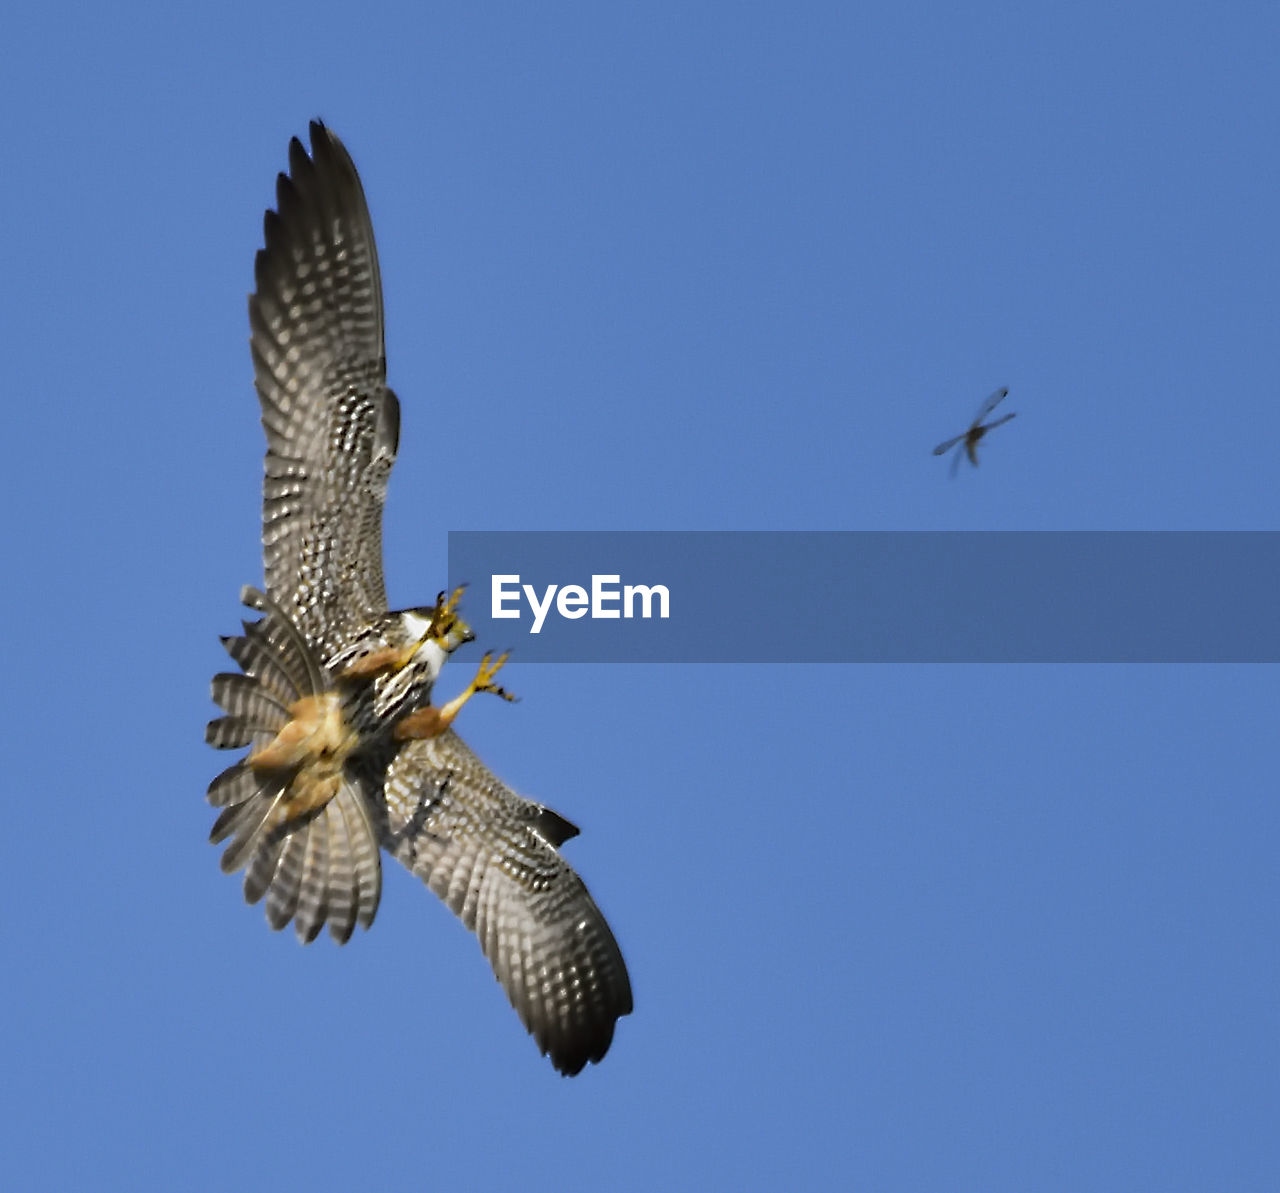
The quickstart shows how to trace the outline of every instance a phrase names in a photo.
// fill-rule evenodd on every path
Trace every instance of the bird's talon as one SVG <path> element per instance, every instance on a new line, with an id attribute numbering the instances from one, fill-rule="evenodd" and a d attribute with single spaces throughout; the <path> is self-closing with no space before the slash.
<path id="1" fill-rule="evenodd" d="M 473 693 L 491 693 L 509 702 L 514 702 L 516 698 L 503 687 L 493 682 L 495 676 L 508 660 L 510 655 L 510 651 L 505 651 L 495 659 L 490 652 L 486 652 L 477 670 L 477 675 L 470 686 Z"/>
<path id="2" fill-rule="evenodd" d="M 432 617 L 432 621 L 428 636 L 449 651 L 461 643 L 474 640 L 474 634 L 458 614 L 458 607 L 466 586 L 458 586 L 447 598 L 443 590 L 438 594 Z"/>

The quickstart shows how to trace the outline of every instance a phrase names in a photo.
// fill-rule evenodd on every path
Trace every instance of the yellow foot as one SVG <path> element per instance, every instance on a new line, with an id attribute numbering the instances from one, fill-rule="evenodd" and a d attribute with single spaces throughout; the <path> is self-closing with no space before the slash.
<path id="1" fill-rule="evenodd" d="M 429 706 L 409 714 L 398 722 L 395 729 L 396 740 L 424 739 L 439 735 L 448 729 L 465 703 L 474 695 L 481 692 L 492 693 L 509 702 L 514 702 L 516 697 L 492 681 L 507 660 L 510 652 L 505 652 L 495 659 L 488 653 L 483 657 L 475 677 L 461 694 L 440 708 Z"/>
<path id="2" fill-rule="evenodd" d="M 460 585 L 446 598 L 444 591 L 438 594 L 433 614 L 429 637 L 440 644 L 449 653 L 462 643 L 473 640 L 474 636 L 467 625 L 458 614 L 458 607 L 466 587 Z"/>
<path id="3" fill-rule="evenodd" d="M 477 670 L 477 674 L 464 692 L 450 704 L 457 703 L 459 708 L 471 695 L 482 692 L 492 693 L 509 702 L 514 702 L 515 697 L 492 680 L 509 659 L 509 652 L 504 652 L 495 659 L 487 651 Z"/>

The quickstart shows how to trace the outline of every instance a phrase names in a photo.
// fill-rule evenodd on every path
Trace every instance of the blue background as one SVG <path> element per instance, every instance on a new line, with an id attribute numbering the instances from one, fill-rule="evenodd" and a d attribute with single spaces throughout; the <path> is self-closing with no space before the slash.
<path id="1" fill-rule="evenodd" d="M 215 636 L 236 629 L 238 586 L 257 581 L 261 439 L 246 339 L 253 256 L 289 138 L 323 116 L 348 143 L 367 185 L 382 256 L 391 380 L 405 404 L 401 459 L 391 484 L 385 544 L 392 604 L 421 604 L 443 586 L 449 529 L 1280 529 L 1277 525 L 1279 12 L 1273 4 L 859 5 L 334 4 L 20 5 L 5 15 L 0 320 L 5 348 L 5 784 L 0 1162 L 13 1189 L 478 1189 L 1273 1190 L 1279 1183 L 1277 670 L 1242 666 L 771 666 L 782 609 L 762 609 L 754 666 L 532 666 L 503 673 L 523 702 L 474 701 L 460 728 L 493 769 L 583 827 L 566 847 L 615 927 L 633 972 L 637 1008 L 599 1069 L 561 1081 L 524 1036 L 474 943 L 420 884 L 392 867 L 377 924 L 344 949 L 274 935 L 218 868 L 203 789 L 226 760 L 202 745 L 209 674 L 227 665 Z M 1018 415 L 953 482 L 933 451 L 1001 384 Z M 473 646 L 441 680 L 451 695 L 480 656 Z"/>

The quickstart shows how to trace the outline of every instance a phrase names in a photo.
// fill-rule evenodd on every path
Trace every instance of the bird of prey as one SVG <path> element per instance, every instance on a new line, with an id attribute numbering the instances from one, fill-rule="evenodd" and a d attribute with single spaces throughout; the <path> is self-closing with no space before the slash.
<path id="1" fill-rule="evenodd" d="M 206 738 L 214 747 L 251 749 L 211 782 L 207 796 L 219 812 L 210 840 L 225 843 L 223 871 L 245 870 L 244 893 L 250 903 L 264 899 L 267 921 L 276 930 L 293 921 L 298 938 L 310 943 L 325 925 L 339 944 L 374 921 L 381 893 L 381 849 L 421 877 L 475 935 L 527 1030 L 559 1071 L 570 1075 L 605 1057 L 618 1019 L 633 1009 L 628 973 L 612 932 L 581 880 L 557 850 L 579 830 L 551 809 L 518 795 L 492 774 L 449 727 L 464 703 L 479 691 L 511 698 L 493 679 L 506 658 L 485 656 L 475 677 L 459 696 L 439 708 L 430 702 L 434 685 L 452 650 L 473 637 L 458 611 L 459 590 L 423 607 L 388 611 L 381 560 L 381 520 L 387 482 L 399 445 L 399 402 L 386 383 L 382 295 L 372 226 L 360 180 L 345 146 L 321 122 L 310 125 L 311 155 L 295 137 L 289 146 L 289 173 L 278 177 L 276 209 L 265 214 L 265 246 L 255 257 L 255 292 L 249 299 L 252 355 L 266 441 L 263 517 L 265 592 L 245 587 L 241 601 L 262 616 L 222 642 L 241 671 L 216 675 L 211 696 L 226 714 L 208 724 Z"/>
<path id="2" fill-rule="evenodd" d="M 978 464 L 976 445 L 992 430 L 1016 417 L 1016 412 L 1006 414 L 992 422 L 983 425 L 983 421 L 1008 394 L 1008 387 L 1003 387 L 993 392 L 982 404 L 970 426 L 962 433 L 938 445 L 933 451 L 933 455 L 943 455 L 957 445 L 962 444 L 964 453 L 975 468 Z M 958 466 L 961 455 L 958 451 L 953 459 L 952 470 L 953 476 Z"/>

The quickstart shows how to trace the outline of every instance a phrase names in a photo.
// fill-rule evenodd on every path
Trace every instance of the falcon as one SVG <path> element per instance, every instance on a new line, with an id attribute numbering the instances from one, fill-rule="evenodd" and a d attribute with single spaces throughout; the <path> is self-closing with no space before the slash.
<path id="1" fill-rule="evenodd" d="M 249 306 L 252 357 L 267 446 L 263 495 L 264 592 L 246 586 L 240 599 L 261 617 L 243 622 L 243 634 L 221 639 L 240 671 L 215 675 L 211 697 L 225 714 L 209 724 L 205 738 L 217 749 L 250 749 L 209 784 L 208 799 L 219 810 L 210 840 L 227 844 L 220 860 L 225 873 L 243 870 L 246 901 L 265 901 L 266 919 L 277 931 L 292 922 L 299 940 L 309 944 L 325 926 L 339 945 L 373 922 L 380 901 L 382 850 L 420 877 L 473 932 L 527 1031 L 560 1072 L 571 1076 L 607 1054 L 618 1018 L 633 1010 L 628 972 L 614 936 L 583 882 L 557 851 L 579 829 L 546 806 L 520 796 L 491 773 L 450 727 L 464 704 L 479 692 L 513 699 L 494 679 L 507 657 L 485 655 L 472 682 L 441 707 L 431 703 L 434 686 L 452 651 L 474 637 L 459 613 L 460 589 L 422 607 L 388 611 L 382 570 L 381 523 L 387 483 L 399 446 L 399 401 L 386 382 L 382 293 L 372 225 L 359 176 L 343 144 L 321 122 L 310 124 L 310 155 L 296 137 L 289 146 L 289 172 L 278 177 L 276 210 L 267 210 Z"/>

